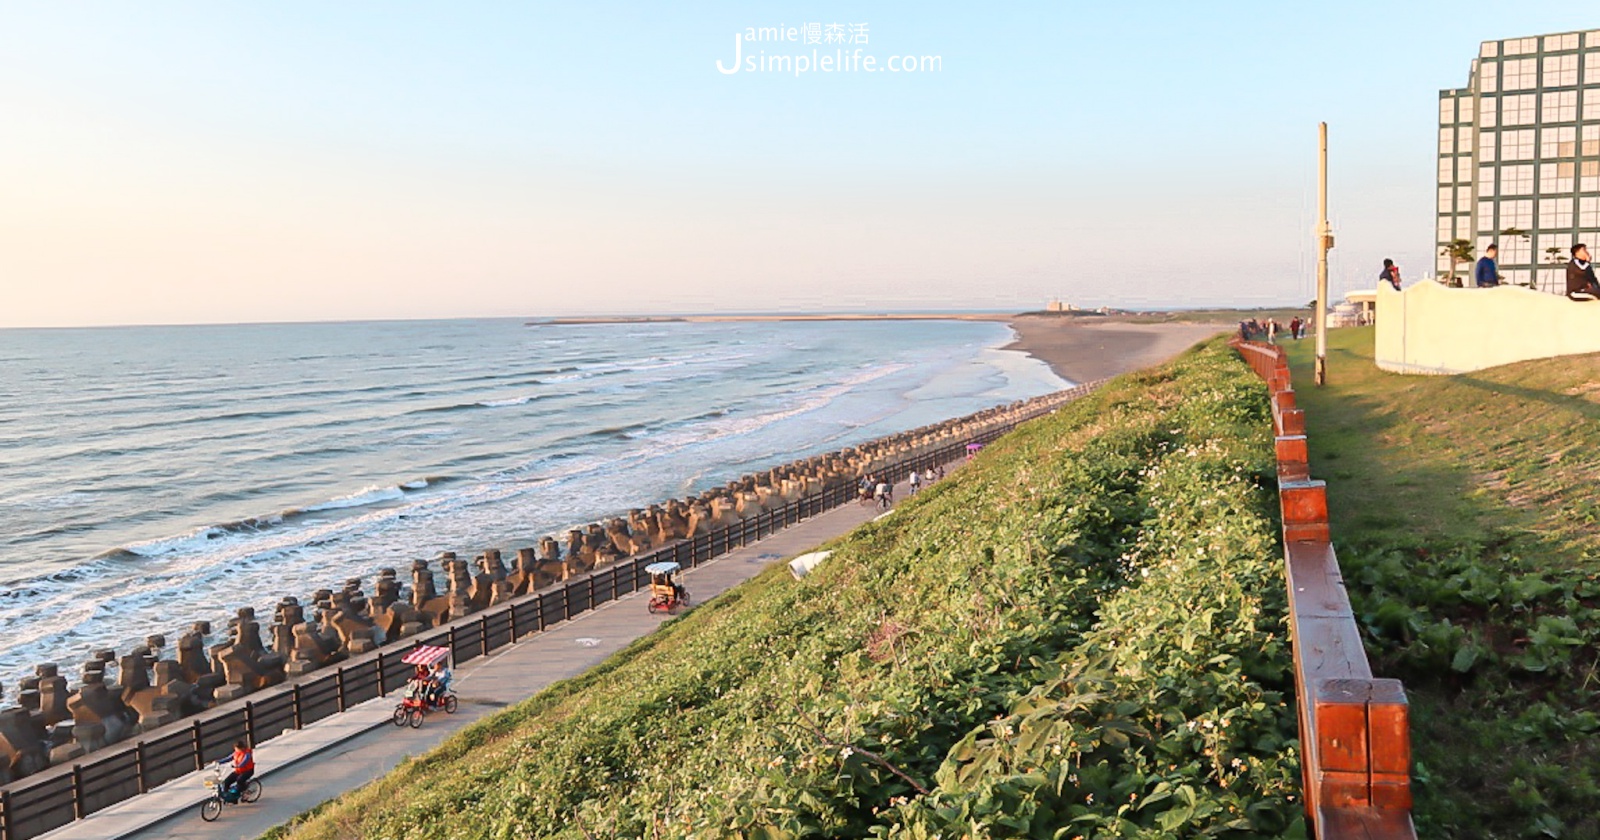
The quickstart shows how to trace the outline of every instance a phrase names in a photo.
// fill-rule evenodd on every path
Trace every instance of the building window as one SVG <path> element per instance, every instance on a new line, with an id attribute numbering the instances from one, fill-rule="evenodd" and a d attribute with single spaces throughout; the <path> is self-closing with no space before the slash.
<path id="1" fill-rule="evenodd" d="M 1537 120 L 1537 97 L 1533 94 L 1518 95 L 1502 97 L 1500 120 L 1501 126 L 1533 125 Z"/>
<path id="2" fill-rule="evenodd" d="M 1570 86 L 1578 84 L 1578 63 L 1579 57 L 1575 54 L 1558 56 L 1548 56 L 1543 59 L 1543 87 L 1551 87 Z"/>
<path id="3" fill-rule="evenodd" d="M 1477 182 L 1479 196 L 1492 197 L 1496 195 L 1495 182 L 1495 168 L 1490 166 L 1480 166 Z"/>
<path id="4" fill-rule="evenodd" d="M 1478 206 L 1478 212 L 1476 224 L 1476 229 L 1482 231 L 1495 231 L 1495 201 L 1479 201 Z M 1483 251 L 1484 245 L 1480 242 L 1479 253 Z"/>
<path id="5" fill-rule="evenodd" d="M 1529 37 L 1527 38 L 1507 40 L 1503 42 L 1503 53 L 1506 55 L 1520 55 L 1532 53 L 1537 50 L 1537 37 Z"/>
<path id="6" fill-rule="evenodd" d="M 1546 159 L 1575 157 L 1576 153 L 1576 128 L 1572 126 L 1546 127 L 1541 129 L 1540 158 Z"/>
<path id="7" fill-rule="evenodd" d="M 1583 75 L 1585 84 L 1595 84 L 1600 83 L 1600 51 L 1592 51 L 1585 54 Z"/>
<path id="8" fill-rule="evenodd" d="M 1510 60 L 1502 62 L 1502 75 L 1500 89 L 1506 91 L 1530 90 L 1537 87 L 1537 69 L 1538 63 L 1536 59 L 1526 59 Z"/>
<path id="9" fill-rule="evenodd" d="M 1540 261 L 1547 264 L 1551 263 L 1551 258 L 1547 250 L 1552 247 L 1557 248 L 1561 256 L 1561 262 L 1565 262 L 1566 257 L 1572 243 L 1572 234 L 1570 231 L 1553 233 L 1547 232 L 1539 234 L 1536 238 L 1535 253 Z"/>
<path id="10" fill-rule="evenodd" d="M 1493 97 L 1481 97 L 1479 101 L 1479 125 L 1484 129 L 1497 127 L 1497 100 Z"/>
<path id="11" fill-rule="evenodd" d="M 1444 216 L 1439 218 L 1437 233 L 1438 238 L 1437 241 L 1441 243 L 1449 243 L 1453 238 L 1453 217 L 1448 216 Z"/>
<path id="12" fill-rule="evenodd" d="M 1449 125 L 1456 122 L 1455 107 L 1456 98 L 1447 96 L 1440 99 L 1439 104 L 1439 121 L 1441 125 Z"/>
<path id="13" fill-rule="evenodd" d="M 1579 226 L 1586 228 L 1600 227 L 1600 196 L 1584 196 L 1579 199 Z"/>
<path id="14" fill-rule="evenodd" d="M 1596 30 L 1586 33 L 1586 46 L 1591 47 L 1600 47 L 1600 30 Z"/>
<path id="15" fill-rule="evenodd" d="M 1535 146 L 1534 137 L 1535 133 L 1531 128 L 1517 131 L 1506 131 L 1501 134 L 1500 159 L 1504 161 L 1531 160 L 1534 156 Z"/>
<path id="16" fill-rule="evenodd" d="M 1600 125 L 1589 125 L 1582 128 L 1582 136 L 1581 153 L 1585 156 L 1600 156 Z"/>
<path id="17" fill-rule="evenodd" d="M 1438 182 L 1442 184 L 1454 183 L 1454 158 L 1443 157 L 1439 159 L 1438 170 Z"/>
<path id="18" fill-rule="evenodd" d="M 1471 185 L 1456 187 L 1456 204 L 1457 212 L 1466 213 L 1471 213 L 1472 198 Z M 1467 219 L 1463 218 L 1462 228 L 1466 228 Z"/>
<path id="19" fill-rule="evenodd" d="M 1500 179 L 1500 195 L 1509 196 L 1532 195 L 1534 183 L 1534 166 L 1528 165 L 1509 166 L 1503 167 Z"/>
<path id="20" fill-rule="evenodd" d="M 1491 131 L 1485 131 L 1480 136 L 1479 150 L 1478 157 L 1481 162 L 1495 162 L 1497 159 L 1497 132 Z"/>
<path id="21" fill-rule="evenodd" d="M 1543 109 L 1542 122 L 1571 122 L 1577 120 L 1578 106 L 1578 91 L 1560 91 L 1543 93 Z"/>
<path id="22" fill-rule="evenodd" d="M 1571 197 L 1540 199 L 1538 203 L 1538 218 L 1537 223 L 1539 228 L 1571 228 L 1573 224 L 1573 201 Z"/>
<path id="23" fill-rule="evenodd" d="M 1581 162 L 1579 192 L 1600 192 L 1600 161 L 1589 160 Z"/>
<path id="24" fill-rule="evenodd" d="M 1591 88 L 1583 91 L 1583 120 L 1588 121 L 1600 121 L 1600 88 Z"/>
<path id="25" fill-rule="evenodd" d="M 1522 236 L 1513 235 L 1504 237 L 1500 240 L 1499 247 L 1502 265 L 1528 265 L 1532 263 L 1532 249 L 1530 240 Z"/>
<path id="26" fill-rule="evenodd" d="M 1492 58 L 1498 56 L 1498 42 L 1490 41 L 1480 43 L 1480 57 L 1485 58 Z"/>
<path id="27" fill-rule="evenodd" d="M 1455 130 L 1452 128 L 1441 128 L 1439 131 L 1439 145 L 1438 150 L 1440 154 L 1448 155 L 1455 153 Z"/>
<path id="28" fill-rule="evenodd" d="M 1528 230 L 1532 228 L 1534 223 L 1534 202 L 1531 198 L 1530 199 L 1506 200 L 1501 201 L 1499 224 L 1502 231 L 1509 229 Z"/>
<path id="29" fill-rule="evenodd" d="M 1570 193 L 1574 191 L 1576 164 L 1570 160 L 1557 163 L 1544 163 L 1540 165 L 1540 192 L 1543 196 L 1558 193 Z"/>
<path id="30" fill-rule="evenodd" d="M 1498 81 L 1500 63 L 1495 61 L 1486 61 L 1479 63 L 1475 73 L 1477 88 L 1480 93 L 1496 93 L 1499 89 Z"/>
<path id="31" fill-rule="evenodd" d="M 1438 190 L 1437 203 L 1437 211 L 1440 213 L 1453 213 L 1455 209 L 1454 203 L 1455 187 L 1440 187 Z"/>
<path id="32" fill-rule="evenodd" d="M 1544 48 L 1546 52 L 1578 49 L 1580 33 L 1565 33 L 1565 34 L 1546 36 Z"/>

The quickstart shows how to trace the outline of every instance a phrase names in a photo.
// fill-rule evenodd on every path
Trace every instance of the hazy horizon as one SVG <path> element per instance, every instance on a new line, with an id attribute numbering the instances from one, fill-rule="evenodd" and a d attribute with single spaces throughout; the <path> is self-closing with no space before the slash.
<path id="1" fill-rule="evenodd" d="M 1054 297 L 1085 308 L 1161 309 L 1300 305 L 1312 295 L 1316 122 L 1330 122 L 1333 296 L 1372 285 L 1383 257 L 1396 258 L 1410 279 L 1432 273 L 1436 91 L 1462 84 L 1481 39 L 1600 27 L 1600 15 L 1579 3 L 1526 3 L 1509 26 L 1498 4 L 1353 4 L 1330 10 L 1247 3 L 1211 8 L 1154 2 L 1118 8 L 1041 3 L 975 11 L 949 4 L 713 4 L 687 9 L 631 4 L 442 7 L 367 3 L 254 6 L 61 4 L 24 0 L 0 8 L 0 183 L 0 327 L 289 322 L 806 311 L 1037 310 Z M 742 41 L 743 58 L 827 54 L 922 58 L 919 72 L 727 72 L 739 33 L 811 25 L 860 40 L 832 45 Z"/>

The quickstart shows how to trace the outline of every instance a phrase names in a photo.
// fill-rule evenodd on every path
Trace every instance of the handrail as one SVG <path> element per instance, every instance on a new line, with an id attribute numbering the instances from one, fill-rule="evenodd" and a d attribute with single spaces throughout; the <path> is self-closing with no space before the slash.
<path id="1" fill-rule="evenodd" d="M 1304 413 L 1296 404 L 1286 352 L 1277 345 L 1233 339 L 1230 343 L 1268 386 L 1274 431 L 1302 760 L 1302 777 L 1307 820 L 1318 840 L 1415 840 L 1411 815 L 1409 709 L 1400 680 L 1373 678 L 1331 540 L 1325 483 L 1310 477 Z"/>

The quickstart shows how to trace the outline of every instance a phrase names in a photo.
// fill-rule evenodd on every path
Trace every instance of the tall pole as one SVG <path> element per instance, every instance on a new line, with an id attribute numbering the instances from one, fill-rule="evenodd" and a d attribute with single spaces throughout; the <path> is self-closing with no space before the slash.
<path id="1" fill-rule="evenodd" d="M 1334 246 L 1327 213 L 1327 123 L 1322 121 L 1319 125 L 1319 139 L 1318 220 L 1316 232 L 1318 254 L 1315 323 L 1316 336 L 1314 381 L 1318 387 L 1326 383 L 1326 316 L 1328 304 L 1328 251 Z"/>

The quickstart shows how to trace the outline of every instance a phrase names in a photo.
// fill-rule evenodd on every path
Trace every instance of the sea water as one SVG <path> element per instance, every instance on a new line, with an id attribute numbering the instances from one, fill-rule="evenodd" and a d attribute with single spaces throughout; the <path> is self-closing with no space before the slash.
<path id="1" fill-rule="evenodd" d="M 40 661 L 56 661 L 70 673 L 98 647 L 126 649 L 154 632 L 175 636 L 195 620 L 211 620 L 219 636 L 234 608 L 253 605 L 266 620 L 280 595 L 298 596 L 395 567 L 451 549 L 469 557 L 485 548 L 531 547 L 540 536 L 715 485 L 752 471 L 1066 386 L 1039 361 L 1000 348 L 1013 334 L 1001 323 L 948 321 L 655 323 L 526 326 L 518 320 L 457 321 L 0 331 L 0 682 L 11 688 Z"/>

